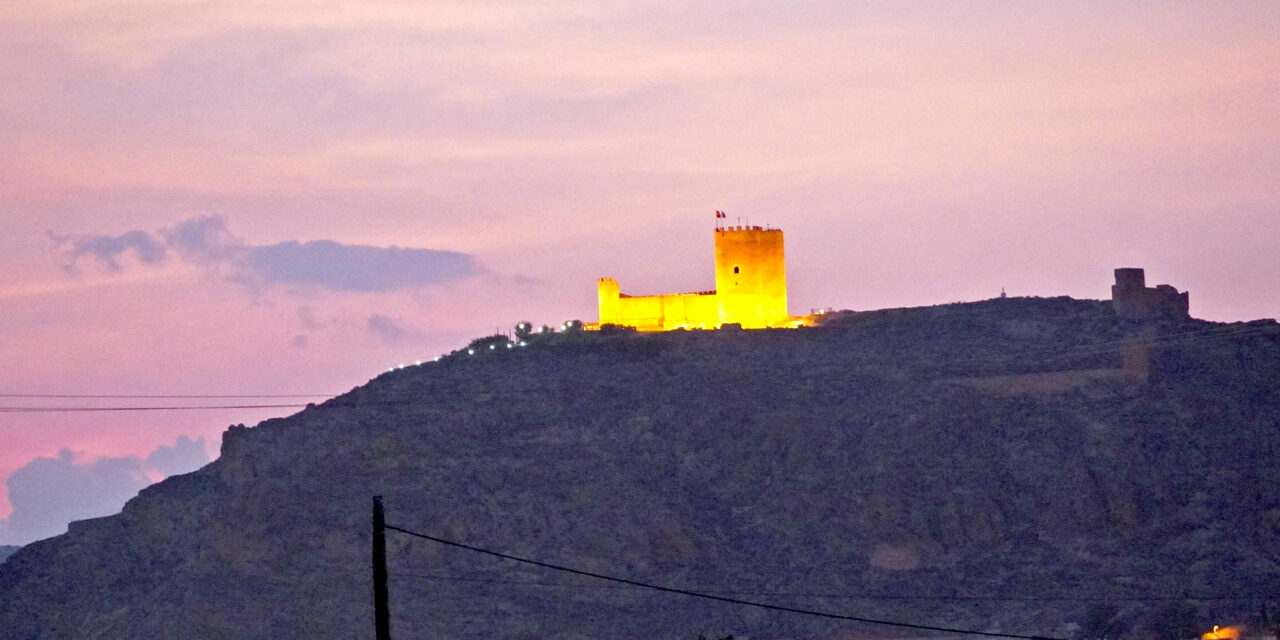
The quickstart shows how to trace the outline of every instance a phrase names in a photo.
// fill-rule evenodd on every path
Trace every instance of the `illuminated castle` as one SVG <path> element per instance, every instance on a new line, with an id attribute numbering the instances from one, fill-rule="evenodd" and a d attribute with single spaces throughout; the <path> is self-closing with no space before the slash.
<path id="1" fill-rule="evenodd" d="M 641 296 L 622 294 L 614 278 L 599 278 L 598 285 L 599 323 L 594 328 L 605 325 L 631 326 L 640 331 L 665 331 L 677 329 L 715 329 L 727 324 L 736 324 L 746 329 L 792 327 L 803 325 L 805 320 L 788 315 L 782 230 L 756 226 L 719 227 L 715 228 L 715 291 Z M 718 211 L 717 218 L 724 216 Z"/>

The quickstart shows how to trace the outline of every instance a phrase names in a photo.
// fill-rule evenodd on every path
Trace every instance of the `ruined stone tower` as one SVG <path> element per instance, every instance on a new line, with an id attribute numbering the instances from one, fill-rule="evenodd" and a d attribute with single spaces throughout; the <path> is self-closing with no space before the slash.
<path id="1" fill-rule="evenodd" d="M 1189 316 L 1189 293 L 1179 291 L 1170 285 L 1164 284 L 1153 287 L 1146 287 L 1144 268 L 1117 268 L 1114 273 L 1116 282 L 1112 287 L 1112 297 L 1113 307 L 1117 315 L 1127 320 L 1151 320 L 1164 317 L 1184 318 Z"/>

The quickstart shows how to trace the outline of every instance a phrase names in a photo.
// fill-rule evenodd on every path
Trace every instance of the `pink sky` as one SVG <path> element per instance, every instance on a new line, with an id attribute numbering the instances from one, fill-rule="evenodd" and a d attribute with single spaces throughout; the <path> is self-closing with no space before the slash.
<path id="1" fill-rule="evenodd" d="M 0 244 L 0 393 L 334 393 L 359 385 L 394 363 L 428 357 L 524 319 L 542 323 L 595 318 L 595 277 L 612 274 L 633 293 L 710 289 L 713 210 L 785 229 L 792 312 L 821 307 L 869 309 L 1021 295 L 1106 298 L 1114 266 L 1146 266 L 1149 280 L 1191 291 L 1192 315 L 1218 321 L 1280 316 L 1280 8 L 1277 3 L 879 3 L 743 1 L 677 9 L 658 3 L 335 3 L 271 0 L 245 5 L 144 0 L 99 0 L 73 3 L 10 3 L 0 8 Z M 225 426 L 285 412 L 225 412 L 5 414 L 0 418 L 0 480 L 65 448 L 82 467 L 99 458 L 145 457 L 183 435 L 204 439 L 212 456 Z M 308 260 L 341 271 L 348 260 L 372 260 L 358 283 L 307 270 Z M 37 400 L 7 398 L 5 406 L 29 406 Z"/>

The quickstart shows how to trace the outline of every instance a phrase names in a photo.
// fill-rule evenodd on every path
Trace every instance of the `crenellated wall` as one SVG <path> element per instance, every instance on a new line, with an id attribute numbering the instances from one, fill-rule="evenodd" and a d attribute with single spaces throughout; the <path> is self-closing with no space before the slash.
<path id="1" fill-rule="evenodd" d="M 666 331 L 684 328 L 695 329 L 708 329 L 720 326 L 718 309 L 715 292 L 666 294 L 649 296 L 633 296 L 621 294 L 616 280 L 609 278 L 600 278 L 598 284 L 600 325 L 608 324 L 633 327 L 641 331 Z"/>

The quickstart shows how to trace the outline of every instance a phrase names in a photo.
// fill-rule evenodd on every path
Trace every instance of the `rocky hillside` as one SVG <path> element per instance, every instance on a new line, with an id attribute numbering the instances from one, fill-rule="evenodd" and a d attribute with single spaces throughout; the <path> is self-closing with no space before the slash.
<path id="1" fill-rule="evenodd" d="M 290 417 L 226 431 L 218 461 L 146 489 L 116 516 L 75 523 L 67 534 L 22 548 L 0 567 L 0 634 L 5 638 L 371 638 L 370 497 L 383 495 L 390 524 L 487 548 L 608 574 L 790 606 L 925 624 L 1066 637 L 1183 637 L 1215 623 L 1266 624 L 1280 609 L 1280 331 L 1274 322 L 1224 325 L 1186 319 L 1144 329 L 1117 319 L 1107 303 L 1060 299 L 1004 299 L 928 308 L 834 314 L 823 327 L 791 331 L 559 334 L 507 349 L 503 343 L 382 375 L 362 387 Z M 891 628 L 743 608 L 546 572 L 391 532 L 388 537 L 393 638 L 688 638 L 733 634 L 755 638 L 844 638 L 894 635 Z"/>
<path id="2" fill-rule="evenodd" d="M 0 545 L 0 562 L 1 562 L 18 550 L 20 547 L 16 546 Z"/>

